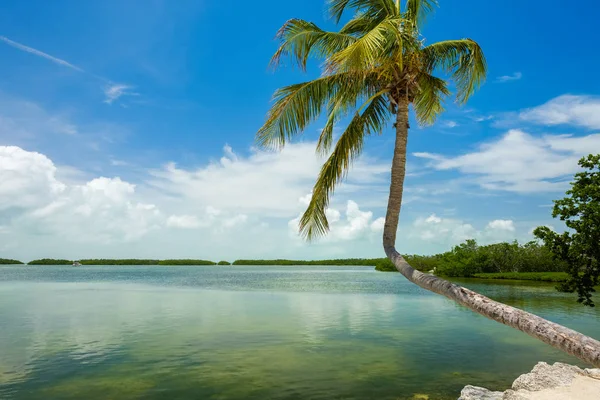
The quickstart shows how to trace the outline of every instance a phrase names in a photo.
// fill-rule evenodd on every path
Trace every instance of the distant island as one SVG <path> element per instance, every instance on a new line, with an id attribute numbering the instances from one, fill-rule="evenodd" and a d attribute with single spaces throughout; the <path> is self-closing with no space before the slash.
<path id="1" fill-rule="evenodd" d="M 24 264 L 23 262 L 16 260 L 10 259 L 6 259 L 0 258 L 0 265 L 15 265 Z"/>
<path id="2" fill-rule="evenodd" d="M 433 273 L 438 276 L 453 277 L 467 277 L 487 279 L 533 280 L 555 282 L 565 282 L 568 277 L 565 263 L 557 260 L 548 248 L 536 242 L 521 244 L 515 241 L 510 243 L 506 242 L 480 246 L 475 240 L 468 240 L 444 253 L 432 255 L 405 255 L 407 262 L 419 271 Z M 347 258 L 345 259 L 299 260 L 283 259 L 239 259 L 232 262 L 224 261 L 217 262 L 199 259 L 86 259 L 76 260 L 81 265 L 149 265 L 176 266 L 298 266 L 371 266 L 380 271 L 396 272 L 395 266 L 386 258 Z M 73 265 L 74 260 L 44 258 L 31 261 L 27 265 Z M 24 264 L 20 260 L 0 259 L 0 264 Z"/>

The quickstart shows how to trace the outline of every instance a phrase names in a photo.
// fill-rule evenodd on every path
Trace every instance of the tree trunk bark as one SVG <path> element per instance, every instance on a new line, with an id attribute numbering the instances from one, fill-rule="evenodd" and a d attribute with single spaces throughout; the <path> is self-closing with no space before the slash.
<path id="1" fill-rule="evenodd" d="M 435 276 L 423 273 L 412 268 L 398 252 L 395 248 L 395 244 L 404 184 L 406 160 L 406 151 L 408 135 L 408 100 L 398 102 L 396 121 L 396 139 L 391 174 L 390 192 L 383 236 L 383 245 L 387 256 L 394 264 L 397 270 L 410 281 L 425 289 L 444 296 L 486 317 L 519 330 L 552 346 L 595 366 L 600 368 L 600 341 L 594 339 L 575 331 L 544 319 L 538 316 L 493 300 L 475 292 Z"/>

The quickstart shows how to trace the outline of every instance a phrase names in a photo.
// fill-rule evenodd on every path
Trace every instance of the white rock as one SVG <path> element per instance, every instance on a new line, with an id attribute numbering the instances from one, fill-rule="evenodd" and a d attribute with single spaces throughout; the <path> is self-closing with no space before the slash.
<path id="1" fill-rule="evenodd" d="M 503 392 L 493 392 L 487 389 L 474 386 L 468 385 L 463 388 L 461 392 L 461 397 L 457 400 L 502 400 L 503 396 Z"/>
<path id="2" fill-rule="evenodd" d="M 520 376 L 513 382 L 512 389 L 516 391 L 520 390 L 537 391 L 560 386 L 567 386 L 571 384 L 574 378 L 578 375 L 584 375 L 584 371 L 577 367 L 557 362 L 552 366 L 544 362 L 539 362 L 530 373 L 524 374 Z"/>
<path id="3" fill-rule="evenodd" d="M 584 371 L 586 375 L 590 377 L 590 378 L 599 379 L 600 381 L 600 369 L 585 369 Z"/>

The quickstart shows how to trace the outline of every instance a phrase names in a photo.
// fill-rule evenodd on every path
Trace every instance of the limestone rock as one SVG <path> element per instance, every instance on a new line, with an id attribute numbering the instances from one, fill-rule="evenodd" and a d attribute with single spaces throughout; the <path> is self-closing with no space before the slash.
<path id="1" fill-rule="evenodd" d="M 529 400 L 529 398 L 525 395 L 522 393 L 517 392 L 513 390 L 510 389 L 506 391 L 505 390 L 502 400 Z"/>
<path id="2" fill-rule="evenodd" d="M 584 371 L 587 376 L 591 378 L 598 379 L 600 380 L 600 369 L 585 369 Z"/>
<path id="3" fill-rule="evenodd" d="M 468 385 L 463 388 L 461 392 L 461 397 L 457 400 L 502 400 L 503 396 L 503 392 L 493 392 L 487 389 L 474 386 Z"/>
<path id="4" fill-rule="evenodd" d="M 566 386 L 570 385 L 574 378 L 578 375 L 585 375 L 584 371 L 578 367 L 557 362 L 552 366 L 544 362 L 539 362 L 530 373 L 524 374 L 520 376 L 513 382 L 512 389 L 515 391 L 521 390 L 538 391 L 545 389 L 554 388 L 560 386 Z"/>

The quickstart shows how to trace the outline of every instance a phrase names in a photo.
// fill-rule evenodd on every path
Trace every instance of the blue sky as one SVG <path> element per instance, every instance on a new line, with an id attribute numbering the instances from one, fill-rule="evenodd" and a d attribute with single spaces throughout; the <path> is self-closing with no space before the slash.
<path id="1" fill-rule="evenodd" d="M 27 259 L 38 257 L 188 257 L 233 259 L 240 257 L 366 257 L 382 255 L 380 241 L 393 139 L 389 128 L 383 136 L 369 139 L 363 155 L 334 199 L 330 211 L 334 226 L 329 237 L 310 245 L 297 238 L 293 230 L 320 165 L 314 154 L 314 141 L 323 123 L 317 122 L 281 154 L 263 153 L 253 148 L 254 134 L 263 121 L 275 88 L 318 76 L 317 59 L 306 74 L 287 66 L 274 73 L 266 67 L 277 46 L 273 35 L 288 18 L 299 17 L 333 30 L 322 0 L 299 2 L 262 1 L 229 3 L 210 1 L 115 1 L 90 2 L 58 1 L 3 1 L 0 12 L 0 256 Z M 471 236 L 485 242 L 531 238 L 530 230 L 541 223 L 561 228 L 550 216 L 551 200 L 561 197 L 581 155 L 600 152 L 600 81 L 595 77 L 600 55 L 595 50 L 600 36 L 594 28 L 600 5 L 589 0 L 587 6 L 565 7 L 564 2 L 541 0 L 492 2 L 440 0 L 441 5 L 424 30 L 427 41 L 469 37 L 481 43 L 489 64 L 488 81 L 465 107 L 459 108 L 449 101 L 446 112 L 433 127 L 418 128 L 414 122 L 410 133 L 408 171 L 398 247 L 409 254 L 439 252 Z"/>

